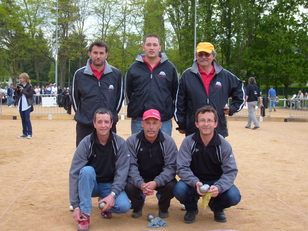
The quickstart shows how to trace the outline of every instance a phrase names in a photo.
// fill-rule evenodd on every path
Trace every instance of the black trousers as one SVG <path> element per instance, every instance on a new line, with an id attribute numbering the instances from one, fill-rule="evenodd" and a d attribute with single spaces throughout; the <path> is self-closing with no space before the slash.
<path id="1" fill-rule="evenodd" d="M 173 197 L 174 197 L 173 192 L 172 193 L 174 187 L 177 182 L 176 179 L 171 180 L 173 181 L 168 182 L 165 186 L 158 187 L 154 190 L 156 190 L 158 194 L 160 194 L 158 203 L 159 209 L 159 210 L 163 212 L 167 212 L 169 207 L 170 207 L 170 202 Z M 131 201 L 132 207 L 135 212 L 142 210 L 144 203 L 145 199 L 140 188 L 138 188 L 133 185 L 129 183 L 127 183 L 125 190 L 128 196 Z"/>
<path id="2" fill-rule="evenodd" d="M 76 127 L 76 147 L 77 147 L 81 140 L 85 137 L 90 134 L 94 131 L 94 127 L 93 125 L 91 126 L 82 124 L 77 122 Z M 111 131 L 115 132 L 116 134 L 116 123 L 113 123 L 113 125 L 111 129 Z"/>

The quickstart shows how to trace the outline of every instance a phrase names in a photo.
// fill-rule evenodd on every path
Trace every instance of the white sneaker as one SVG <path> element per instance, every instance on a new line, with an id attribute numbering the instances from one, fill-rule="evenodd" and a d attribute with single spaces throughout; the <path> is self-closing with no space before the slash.
<path id="1" fill-rule="evenodd" d="M 186 211 L 186 208 L 184 204 L 181 206 L 181 210 L 183 211 Z"/>
<path id="2" fill-rule="evenodd" d="M 27 139 L 31 139 L 33 137 L 31 135 L 27 135 Z"/>

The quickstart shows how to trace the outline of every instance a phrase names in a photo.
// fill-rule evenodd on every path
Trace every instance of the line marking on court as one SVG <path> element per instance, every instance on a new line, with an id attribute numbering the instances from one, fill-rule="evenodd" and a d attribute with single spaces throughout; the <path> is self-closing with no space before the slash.
<path id="1" fill-rule="evenodd" d="M 48 156 L 48 157 L 45 161 L 32 177 L 24 187 L 15 198 L 11 203 L 6 209 L 0 217 L 0 219 L 3 217 L 16 201 L 27 188 L 29 184 L 33 181 L 41 170 L 46 164 L 47 163 L 48 163 L 50 159 L 53 155 L 53 152 L 52 154 Z"/>
<path id="2" fill-rule="evenodd" d="M 238 174 L 239 176 L 243 178 L 247 181 L 253 185 L 257 187 L 263 191 L 267 194 L 274 198 L 280 202 L 287 206 L 293 210 L 297 212 L 303 216 L 307 218 L 308 218 L 308 216 L 295 208 L 290 205 L 277 197 L 272 194 L 268 191 L 267 191 L 258 185 L 254 183 L 242 175 L 240 174 Z"/>

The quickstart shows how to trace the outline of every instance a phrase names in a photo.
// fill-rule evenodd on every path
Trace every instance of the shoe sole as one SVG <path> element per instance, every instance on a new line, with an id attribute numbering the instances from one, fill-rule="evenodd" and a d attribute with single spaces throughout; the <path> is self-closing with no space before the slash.
<path id="1" fill-rule="evenodd" d="M 195 218 L 193 221 L 190 221 L 184 220 L 185 223 L 190 224 L 195 222 Z"/>

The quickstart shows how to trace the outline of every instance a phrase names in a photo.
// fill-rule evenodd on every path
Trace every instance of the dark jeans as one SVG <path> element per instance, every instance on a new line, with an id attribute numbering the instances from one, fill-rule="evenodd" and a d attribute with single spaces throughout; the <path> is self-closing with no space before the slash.
<path id="1" fill-rule="evenodd" d="M 170 206 L 170 202 L 173 197 L 174 197 L 173 193 L 173 189 L 177 181 L 175 179 L 168 183 L 164 186 L 156 188 L 158 201 L 159 210 L 163 212 L 166 212 Z M 128 196 L 131 201 L 134 211 L 138 211 L 142 210 L 146 196 L 142 193 L 141 189 L 136 187 L 133 185 L 129 183 L 127 183 L 125 190 Z"/>
<path id="2" fill-rule="evenodd" d="M 24 135 L 31 135 L 32 137 L 32 125 L 30 119 L 30 112 L 31 108 L 28 109 L 24 111 L 19 110 L 22 122 L 23 131 L 22 131 Z"/>
<path id="3" fill-rule="evenodd" d="M 94 131 L 94 127 L 93 125 L 91 126 L 82 124 L 77 122 L 76 127 L 76 147 L 77 147 L 81 140 L 85 137 L 90 134 Z M 116 125 L 114 122 L 113 125 L 111 129 L 111 131 L 116 132 Z"/>
<path id="4" fill-rule="evenodd" d="M 184 204 L 187 211 L 192 212 L 196 211 L 198 210 L 198 206 L 197 204 L 200 197 L 195 188 L 188 185 L 183 181 L 181 180 L 175 185 L 174 190 L 174 196 L 179 200 L 181 204 Z M 239 203 L 241 199 L 241 197 L 240 193 L 238 189 L 235 185 L 232 185 L 228 190 L 222 193 L 221 193 L 216 197 L 211 199 L 209 203 L 209 207 L 210 207 L 212 211 L 220 211 L 224 209 L 235 205 Z M 203 184 L 207 184 L 212 185 L 216 181 L 212 181 L 208 182 L 202 182 Z"/>

